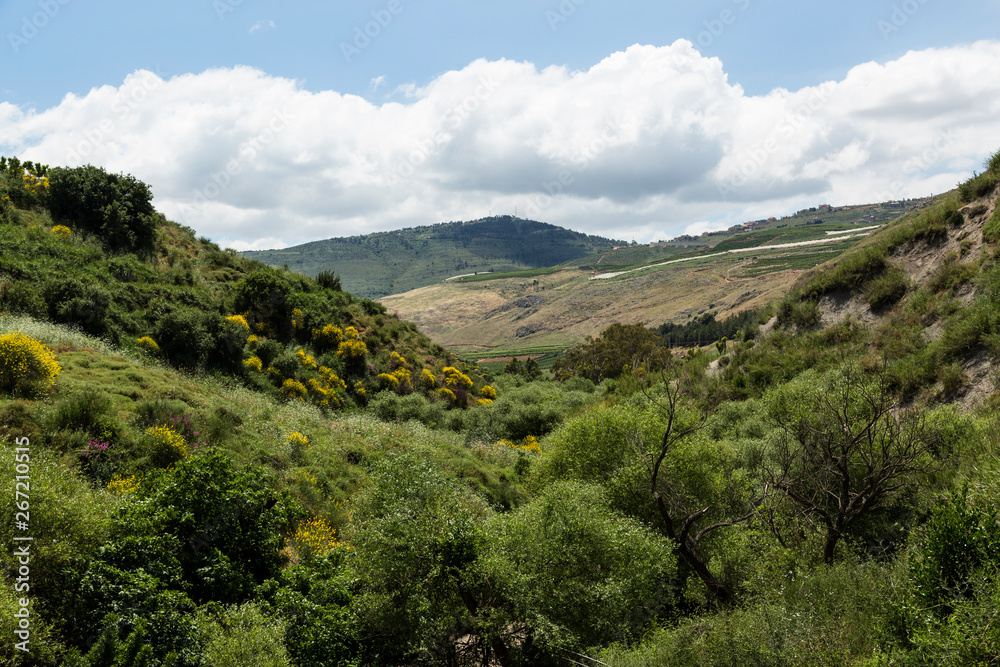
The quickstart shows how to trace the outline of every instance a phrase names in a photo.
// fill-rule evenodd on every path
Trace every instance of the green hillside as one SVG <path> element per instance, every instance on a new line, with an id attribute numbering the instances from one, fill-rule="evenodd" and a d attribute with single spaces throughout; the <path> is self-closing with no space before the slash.
<path id="1" fill-rule="evenodd" d="M 375 298 L 428 285 L 456 275 L 493 271 L 502 272 L 528 268 L 548 267 L 609 250 L 623 242 L 587 235 L 544 223 L 506 216 L 498 216 L 467 222 L 452 222 L 360 236 L 328 239 L 279 250 L 243 252 L 243 256 L 276 267 L 287 266 L 290 270 L 314 277 L 321 271 L 333 271 L 339 274 L 345 290 L 366 298 Z"/>
<path id="2" fill-rule="evenodd" d="M 1000 152 L 979 176 L 791 279 L 783 295 L 732 322 L 701 314 L 658 331 L 616 321 L 562 355 L 545 378 L 536 360 L 494 365 L 495 374 L 480 375 L 374 304 L 343 293 L 330 273 L 316 281 L 220 251 L 152 211 L 145 183 L 90 167 L 64 170 L 0 161 L 0 464 L 7 486 L 0 524 L 0 614 L 0 662 L 21 667 L 287 667 L 441 665 L 660 667 L 698 665 L 992 665 L 1000 654 L 1000 384 Z M 713 346 L 686 348 L 692 338 L 721 335 Z M 549 281 L 553 273 L 502 279 Z"/>

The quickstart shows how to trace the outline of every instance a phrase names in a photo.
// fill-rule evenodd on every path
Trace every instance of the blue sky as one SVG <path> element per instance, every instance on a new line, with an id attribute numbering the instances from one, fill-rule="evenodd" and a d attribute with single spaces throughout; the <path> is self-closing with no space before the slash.
<path id="1" fill-rule="evenodd" d="M 662 2 L 575 0 L 310 2 L 280 3 L 261 0 L 180 0 L 158 3 L 64 0 L 9 0 L 0 6 L 4 43 L 0 45 L 0 152 L 62 164 L 91 162 L 150 181 L 162 211 L 208 236 L 237 247 L 262 247 L 514 210 L 534 211 L 539 219 L 594 233 L 648 240 L 825 202 L 842 203 L 889 194 L 916 196 L 947 188 L 979 166 L 1000 140 L 989 120 L 1000 97 L 992 83 L 1000 24 L 1000 2 L 938 0 L 813 2 L 749 0 Z M 248 147 L 271 130 L 275 140 Z M 284 194 L 261 193 L 268 182 Z"/>

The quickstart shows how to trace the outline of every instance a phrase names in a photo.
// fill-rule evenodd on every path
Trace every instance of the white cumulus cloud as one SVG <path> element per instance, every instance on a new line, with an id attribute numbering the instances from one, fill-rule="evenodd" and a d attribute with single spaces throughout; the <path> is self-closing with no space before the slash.
<path id="1" fill-rule="evenodd" d="M 751 97 L 729 78 L 720 59 L 704 57 L 686 40 L 665 47 L 636 46 L 611 55 L 584 72 L 508 60 L 478 60 L 420 86 L 403 86 L 384 104 L 328 90 L 310 91 L 295 81 L 244 67 L 216 69 L 169 78 L 146 70 L 133 73 L 120 85 L 97 88 L 82 96 L 67 95 L 56 107 L 35 111 L 0 102 L 0 151 L 53 165 L 95 164 L 133 174 L 152 185 L 156 205 L 168 216 L 224 244 L 242 249 L 284 246 L 310 240 L 510 212 L 604 236 L 643 241 L 785 213 L 820 203 L 844 204 L 927 195 L 954 187 L 1000 145 L 1000 41 L 910 52 L 892 62 L 859 64 L 841 80 Z"/>

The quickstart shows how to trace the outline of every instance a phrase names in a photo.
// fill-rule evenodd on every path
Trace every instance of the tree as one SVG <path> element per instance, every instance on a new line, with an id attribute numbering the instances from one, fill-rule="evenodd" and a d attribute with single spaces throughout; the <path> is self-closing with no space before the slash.
<path id="1" fill-rule="evenodd" d="M 467 489 L 457 486 L 422 459 L 410 454 L 388 458 L 376 466 L 369 485 L 354 500 L 351 542 L 354 548 L 350 562 L 354 575 L 363 583 L 356 599 L 362 639 L 385 664 L 403 664 L 443 651 L 453 655 L 459 648 L 455 639 L 469 633 L 480 637 L 481 604 L 471 588 L 468 571 L 479 555 L 474 525 L 490 513 L 484 502 Z M 491 649 L 501 662 L 506 661 L 506 646 L 497 640 Z"/>
<path id="2" fill-rule="evenodd" d="M 667 422 L 658 446 L 642 453 L 648 470 L 649 490 L 653 498 L 665 535 L 675 542 L 679 555 L 706 586 L 710 594 L 717 602 L 725 604 L 732 602 L 733 593 L 729 586 L 710 571 L 702 545 L 713 532 L 745 522 L 753 517 L 757 507 L 767 495 L 766 485 L 759 497 L 753 498 L 753 484 L 738 460 L 726 456 L 717 443 L 702 442 L 703 447 L 698 447 L 698 439 L 693 437 L 706 420 L 693 418 L 681 409 L 681 379 L 676 373 L 673 382 L 665 377 L 662 400 L 657 400 L 644 390 L 645 395 L 660 408 Z"/>
<path id="3" fill-rule="evenodd" d="M 634 371 L 642 367 L 652 371 L 662 369 L 669 354 L 660 346 L 661 340 L 657 335 L 640 324 L 625 325 L 613 322 L 596 340 L 588 336 L 585 343 L 573 347 L 552 366 L 557 379 L 562 380 L 578 375 L 597 383 L 606 378 L 617 378 L 627 369 Z"/>
<path id="4" fill-rule="evenodd" d="M 155 243 L 156 217 L 149 186 L 130 175 L 107 173 L 103 168 L 88 165 L 77 168 L 52 168 L 47 202 L 51 213 L 56 220 L 67 221 L 72 227 L 86 230 L 98 236 L 107 249 L 114 251 L 144 253 L 151 252 Z"/>
<path id="5" fill-rule="evenodd" d="M 768 476 L 770 483 L 800 508 L 805 515 L 819 521 L 825 533 L 823 557 L 826 563 L 832 563 L 838 542 L 858 520 L 885 505 L 921 473 L 930 470 L 935 464 L 921 420 L 911 412 L 903 412 L 889 390 L 887 372 L 866 373 L 854 365 L 821 374 L 809 371 L 775 391 L 769 398 L 768 415 L 781 429 L 781 436 L 776 444 Z"/>

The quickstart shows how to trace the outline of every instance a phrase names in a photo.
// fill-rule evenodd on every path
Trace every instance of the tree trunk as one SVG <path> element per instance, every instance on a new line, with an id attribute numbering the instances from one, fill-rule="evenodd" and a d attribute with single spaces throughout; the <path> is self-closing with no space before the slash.
<path id="1" fill-rule="evenodd" d="M 840 532 L 831 526 L 827 531 L 824 547 L 824 561 L 827 565 L 831 565 L 833 562 L 835 549 L 840 537 Z"/>

